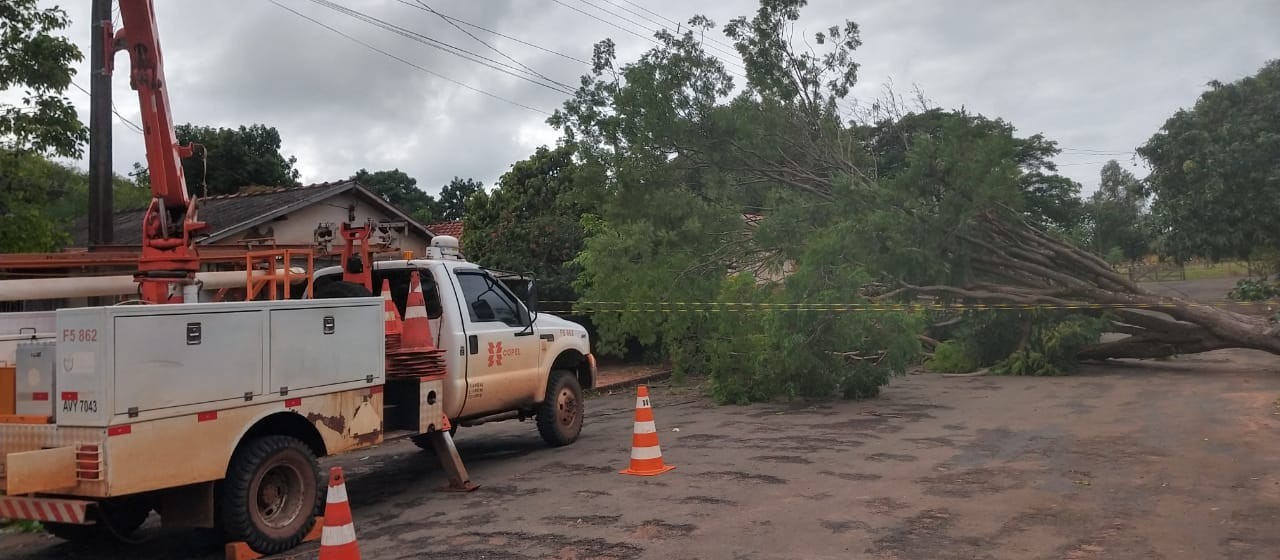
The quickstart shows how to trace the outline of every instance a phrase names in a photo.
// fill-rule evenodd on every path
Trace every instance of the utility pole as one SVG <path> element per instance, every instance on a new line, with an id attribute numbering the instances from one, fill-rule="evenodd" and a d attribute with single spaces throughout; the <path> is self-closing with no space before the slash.
<path id="1" fill-rule="evenodd" d="M 92 28 L 90 62 L 89 172 L 88 238 L 90 246 L 113 243 L 113 177 L 112 154 L 112 113 L 111 76 L 107 69 L 107 57 L 113 52 L 107 34 L 110 30 L 112 0 L 92 0 Z"/>

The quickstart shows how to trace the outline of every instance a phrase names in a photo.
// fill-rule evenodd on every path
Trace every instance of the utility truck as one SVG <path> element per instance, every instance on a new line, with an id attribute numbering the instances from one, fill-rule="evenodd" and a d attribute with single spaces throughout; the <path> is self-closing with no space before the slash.
<path id="1" fill-rule="evenodd" d="M 536 311 L 536 304 L 521 301 L 497 275 L 463 259 L 455 238 L 437 236 L 422 257 L 376 262 L 363 258 L 312 274 L 309 253 L 266 251 L 247 255 L 243 302 L 200 302 L 201 277 L 196 236 L 203 226 L 178 162 L 193 150 L 175 142 L 151 0 L 119 0 L 122 28 L 115 36 L 116 48 L 129 52 L 131 86 L 139 92 L 154 198 L 144 218 L 142 251 L 135 279 L 140 304 L 60 309 L 48 312 L 0 314 L 0 372 L 8 371 L 14 393 L 10 410 L 0 410 L 0 518 L 40 520 L 55 534 L 69 539 L 128 538 L 154 510 L 165 525 L 219 527 L 230 541 L 241 541 L 260 553 L 277 553 L 295 546 L 311 531 L 322 503 L 324 484 L 316 459 L 407 437 L 436 450 L 454 487 L 472 488 L 450 437 L 450 428 L 500 420 L 535 418 L 539 432 L 552 445 L 567 445 L 577 438 L 583 422 L 582 390 L 593 385 L 596 371 L 585 328 Z M 388 353 L 387 302 L 370 291 L 387 281 L 397 313 L 407 317 L 428 316 L 434 354 L 444 367 L 424 374 L 389 367 L 404 350 Z M 416 272 L 421 281 L 424 305 L 408 305 L 409 282 Z M 301 256 L 308 265 L 299 273 L 292 266 Z"/>

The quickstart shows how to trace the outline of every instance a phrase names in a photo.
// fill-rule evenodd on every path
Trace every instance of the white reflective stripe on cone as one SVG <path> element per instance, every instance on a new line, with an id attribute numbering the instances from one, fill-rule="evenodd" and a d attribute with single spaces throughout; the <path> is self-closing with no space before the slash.
<path id="1" fill-rule="evenodd" d="M 404 320 L 422 318 L 428 318 L 425 308 L 417 305 L 411 305 L 406 308 Z"/>
<path id="2" fill-rule="evenodd" d="M 636 408 L 650 408 L 650 403 L 648 397 L 638 397 L 636 401 Z"/>
<path id="3" fill-rule="evenodd" d="M 349 544 L 356 541 L 356 535 L 353 523 L 335 527 L 329 526 L 325 526 L 322 531 L 321 540 L 321 546 L 339 546 Z"/>
<path id="4" fill-rule="evenodd" d="M 328 491 L 326 500 L 327 504 L 344 503 L 348 501 L 348 497 L 344 484 L 336 487 L 330 487 Z"/>
<path id="5" fill-rule="evenodd" d="M 656 432 L 656 426 L 654 421 L 637 421 L 634 425 L 633 434 L 643 434 Z"/>
<path id="6" fill-rule="evenodd" d="M 643 460 L 650 459 L 656 459 L 661 457 L 660 446 L 653 446 L 651 447 L 633 447 L 631 455 L 631 459 Z"/>

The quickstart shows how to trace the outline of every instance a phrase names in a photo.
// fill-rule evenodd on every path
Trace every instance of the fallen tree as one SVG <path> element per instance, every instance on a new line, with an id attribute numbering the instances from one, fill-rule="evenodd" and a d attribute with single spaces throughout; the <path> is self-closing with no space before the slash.
<path id="1" fill-rule="evenodd" d="M 1230 348 L 1249 348 L 1280 354 L 1280 327 L 1266 318 L 1241 314 L 1223 308 L 1152 293 L 1131 281 L 1095 255 L 1021 221 L 1014 213 L 992 210 L 980 217 L 978 231 L 959 236 L 962 241 L 983 250 L 969 260 L 976 277 L 985 280 L 956 285 L 907 285 L 888 295 L 921 294 L 962 301 L 1089 309 L 1110 319 L 1109 332 L 1125 334 L 1125 338 L 1090 346 L 1079 353 L 1079 359 L 1156 358 Z"/>
<path id="2" fill-rule="evenodd" d="M 1056 144 L 1039 135 L 1018 138 L 1009 122 L 929 107 L 921 95 L 913 112 L 893 93 L 876 103 L 859 107 L 848 98 L 859 68 L 850 54 L 860 45 L 859 28 L 852 22 L 823 31 L 799 48 L 791 43 L 802 0 L 765 0 L 754 17 L 733 19 L 724 29 L 744 63 L 745 87 L 735 90 L 732 70 L 702 47 L 712 22 L 695 17 L 683 35 L 657 34 L 659 45 L 634 62 L 616 68 L 612 42 L 597 44 L 594 72 L 552 120 L 584 160 L 606 170 L 604 208 L 589 219 L 578 289 L 589 300 L 793 303 L 847 303 L 857 301 L 913 301 L 922 297 L 954 302 L 1013 304 L 1067 310 L 1050 314 L 1026 313 L 1014 331 L 1005 360 L 1049 368 L 1077 359 L 1152 358 L 1240 346 L 1280 353 L 1280 338 L 1267 320 L 1148 292 L 1072 241 L 1082 224 L 1079 185 L 1055 172 Z M 725 313 L 603 314 L 597 316 L 604 350 L 633 339 L 660 351 L 681 369 L 710 371 L 722 401 L 754 400 L 783 394 L 867 396 L 918 355 L 922 341 L 937 347 L 919 314 L 871 311 L 856 313 L 777 311 L 740 316 Z M 1098 343 L 1100 330 L 1128 335 L 1120 340 Z"/>

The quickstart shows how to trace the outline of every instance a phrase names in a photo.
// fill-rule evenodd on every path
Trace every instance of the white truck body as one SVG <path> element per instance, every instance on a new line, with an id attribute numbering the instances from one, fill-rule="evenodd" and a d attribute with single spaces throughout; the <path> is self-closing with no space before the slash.
<path id="1" fill-rule="evenodd" d="M 596 371 L 584 327 L 547 314 L 536 315 L 479 267 L 456 258 L 377 262 L 378 285 L 384 277 L 396 284 L 414 269 L 422 274 L 433 336 L 446 357 L 448 375 L 432 378 L 387 378 L 384 351 L 384 303 L 381 297 L 72 308 L 49 313 L 0 315 L 0 325 L 31 324 L 10 335 L 12 344 L 53 340 L 51 413 L 46 417 L 0 415 L 0 518 L 34 519 L 57 523 L 93 523 L 93 508 L 120 497 L 143 496 L 168 525 L 214 526 L 216 482 L 229 476 L 237 450 L 254 438 L 281 435 L 302 441 L 317 457 L 378 445 L 388 438 L 437 431 L 448 422 L 467 424 L 533 415 L 548 397 L 552 371 L 568 371 L 580 386 L 591 387 Z M 13 350 L 0 338 L 0 360 L 12 359 Z M 328 270 L 316 273 L 317 286 L 334 279 Z M 18 371 L 19 393 L 25 375 Z"/>

